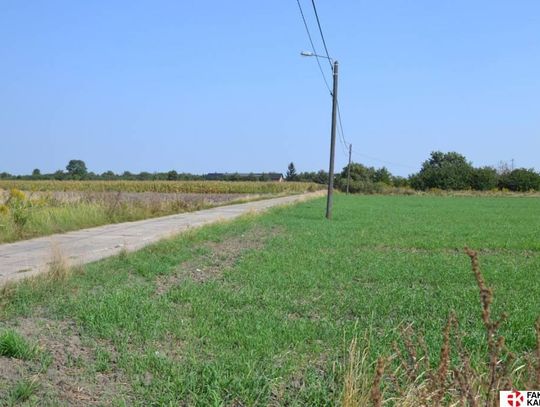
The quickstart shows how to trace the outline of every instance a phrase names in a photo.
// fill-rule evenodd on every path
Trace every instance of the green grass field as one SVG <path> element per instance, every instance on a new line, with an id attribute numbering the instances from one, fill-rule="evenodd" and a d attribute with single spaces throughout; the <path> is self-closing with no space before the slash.
<path id="1" fill-rule="evenodd" d="M 356 336 L 359 348 L 366 351 L 370 373 L 378 356 L 393 354 L 392 343 L 399 338 L 399 327 L 410 323 L 424 334 L 426 344 L 435 364 L 443 339 L 443 329 L 451 310 L 455 311 L 474 365 L 480 364 L 487 355 L 478 292 L 463 246 L 478 250 L 485 279 L 494 290 L 493 313 L 508 312 L 508 320 L 500 326 L 510 350 L 523 357 L 536 348 L 534 323 L 540 312 L 540 200 L 536 198 L 500 198 L 400 196 L 336 196 L 333 221 L 324 220 L 324 199 L 318 199 L 292 207 L 278 208 L 265 215 L 208 227 L 158 244 L 132 254 L 125 254 L 76 269 L 65 281 L 51 278 L 28 282 L 6 290 L 2 299 L 0 331 L 16 332 L 39 347 L 40 360 L 20 361 L 10 375 L 0 376 L 0 399 L 23 393 L 28 404 L 43 405 L 74 404 L 89 397 L 98 403 L 118 405 L 213 405 L 332 405 L 341 404 L 348 346 Z M 2 356 L 0 364 L 14 360 Z"/>

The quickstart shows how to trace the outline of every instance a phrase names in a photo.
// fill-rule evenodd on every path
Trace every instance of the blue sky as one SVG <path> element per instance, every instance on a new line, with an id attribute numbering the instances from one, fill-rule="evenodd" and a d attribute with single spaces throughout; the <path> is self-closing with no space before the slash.
<path id="1" fill-rule="evenodd" d="M 331 102 L 313 58 L 300 58 L 299 51 L 310 48 L 295 0 L 263 1 L 31 1 L 0 0 L 0 171 L 27 173 L 38 166 L 44 173 L 64 168 L 70 158 L 84 159 L 92 171 L 182 171 L 198 173 L 218 171 L 284 171 L 291 160 L 299 170 L 327 169 Z M 460 151 L 476 165 L 497 165 L 498 161 L 515 159 L 516 166 L 540 168 L 540 0 L 369 1 L 349 0 L 340 1 L 318 0 L 318 7 L 330 52 L 340 63 L 340 102 L 346 139 L 354 144 L 355 160 L 369 165 L 386 166 L 394 173 L 404 175 L 415 172 L 432 150 Z M 309 1 L 302 0 L 314 37 L 317 33 Z M 346 164 L 346 156 L 338 144 L 336 161 L 338 169 Z"/>

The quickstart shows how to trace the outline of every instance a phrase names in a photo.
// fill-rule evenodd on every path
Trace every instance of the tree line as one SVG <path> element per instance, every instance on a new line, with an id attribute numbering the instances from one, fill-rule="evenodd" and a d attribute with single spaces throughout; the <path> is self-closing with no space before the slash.
<path id="1" fill-rule="evenodd" d="M 505 163 L 496 168 L 488 166 L 476 167 L 461 154 L 454 152 L 445 152 L 435 151 L 430 156 L 422 165 L 420 171 L 407 177 L 395 176 L 385 167 L 378 168 L 366 166 L 360 163 L 351 163 L 350 170 L 350 181 L 349 190 L 353 193 L 375 193 L 382 192 L 389 187 L 404 188 L 411 188 L 417 190 L 430 190 L 434 189 L 447 190 L 476 190 L 480 191 L 497 190 L 506 190 L 523 192 L 540 190 L 540 174 L 533 169 L 520 168 L 512 169 Z M 290 181 L 309 181 L 323 183 L 327 183 L 328 177 L 327 172 L 321 171 L 317 173 L 297 173 L 292 162 L 288 169 L 286 179 Z M 347 183 L 348 166 L 345 166 L 341 172 L 337 174 L 334 183 L 338 189 L 345 191 Z"/>
<path id="2" fill-rule="evenodd" d="M 533 169 L 519 168 L 514 169 L 505 164 L 496 168 L 488 166 L 476 167 L 462 155 L 456 152 L 445 152 L 435 151 L 422 164 L 420 171 L 407 177 L 395 176 L 385 167 L 378 168 L 366 166 L 360 163 L 351 163 L 349 190 L 353 193 L 373 193 L 382 192 L 389 187 L 410 188 L 417 190 L 439 189 L 444 190 L 476 190 L 483 191 L 499 189 L 521 192 L 540 189 L 540 174 Z M 65 170 L 59 170 L 53 173 L 43 174 L 36 168 L 31 175 L 14 175 L 4 172 L 0 173 L 0 179 L 57 180 L 200 180 L 212 178 L 227 181 L 268 181 L 276 178 L 276 173 L 248 174 L 232 173 L 200 175 L 188 173 L 179 173 L 173 170 L 166 172 L 148 172 L 132 173 L 126 170 L 121 175 L 110 171 L 97 174 L 88 170 L 84 160 L 70 160 Z M 298 172 L 291 161 L 286 171 L 285 180 L 291 182 L 313 182 L 321 184 L 328 184 L 328 172 L 323 170 L 310 172 Z M 338 189 L 345 190 L 347 183 L 348 165 L 336 175 L 334 184 Z"/>
<path id="3" fill-rule="evenodd" d="M 270 181 L 275 177 L 276 173 L 262 173 L 258 174 L 252 173 L 245 174 L 237 173 L 211 174 L 206 174 L 202 175 L 182 172 L 180 173 L 175 170 L 171 170 L 166 172 L 145 172 L 133 173 L 129 171 L 125 171 L 121 173 L 116 173 L 110 170 L 99 174 L 88 170 L 85 162 L 81 160 L 70 160 L 64 170 L 58 170 L 52 173 L 42 173 L 38 168 L 34 169 L 30 175 L 14 175 L 4 172 L 0 172 L 0 179 L 35 180 L 119 180 L 132 180 L 145 181 L 168 180 L 170 181 L 203 180 L 207 179 L 229 181 Z"/>

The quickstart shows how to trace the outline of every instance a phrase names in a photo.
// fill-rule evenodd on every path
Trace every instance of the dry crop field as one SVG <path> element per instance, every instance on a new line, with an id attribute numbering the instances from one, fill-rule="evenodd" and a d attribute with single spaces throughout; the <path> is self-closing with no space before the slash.
<path id="1" fill-rule="evenodd" d="M 314 190 L 320 187 L 316 184 L 256 182 L 164 181 L 0 181 L 0 243 L 13 241 L 107 224 L 130 221 L 202 209 L 210 207 Z"/>
<path id="2" fill-rule="evenodd" d="M 7 190 L 14 188 L 29 191 L 61 191 L 116 192 L 146 192 L 173 193 L 234 194 L 262 194 L 285 193 L 297 193 L 322 189 L 321 185 L 311 183 L 291 182 L 293 183 L 238 181 L 34 181 L 0 180 L 0 188 Z"/>

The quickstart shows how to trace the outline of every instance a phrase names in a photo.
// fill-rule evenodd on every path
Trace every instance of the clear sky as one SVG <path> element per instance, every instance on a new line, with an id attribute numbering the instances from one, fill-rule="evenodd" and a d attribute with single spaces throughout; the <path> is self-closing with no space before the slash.
<path id="1" fill-rule="evenodd" d="M 161 1 L 0 0 L 0 172 L 29 173 L 36 167 L 47 173 L 64 167 L 70 158 L 84 159 L 92 171 L 181 171 L 199 173 L 218 171 L 284 171 L 291 160 L 299 171 L 327 169 L 331 102 L 314 59 L 298 56 L 309 44 L 295 0 L 259 1 Z M 346 139 L 354 144 L 355 160 L 374 166 L 386 165 L 393 173 L 405 175 L 416 171 L 432 150 L 460 151 L 476 165 L 497 165 L 498 161 L 515 159 L 516 166 L 540 168 L 540 1 L 536 0 L 371 0 L 318 0 L 318 7 L 330 54 L 340 62 L 340 102 Z M 302 0 L 314 37 L 317 33 L 310 1 Z M 347 158 L 338 144 L 336 167 L 343 167 Z"/>

